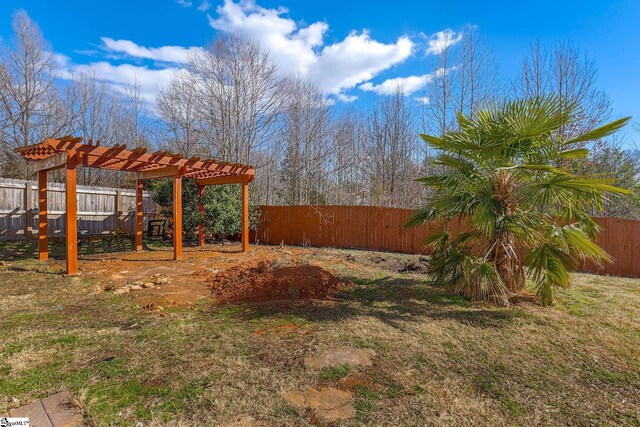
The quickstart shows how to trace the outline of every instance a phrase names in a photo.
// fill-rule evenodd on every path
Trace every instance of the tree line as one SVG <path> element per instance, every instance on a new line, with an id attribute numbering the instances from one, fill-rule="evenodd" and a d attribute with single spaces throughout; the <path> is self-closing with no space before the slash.
<path id="1" fill-rule="evenodd" d="M 424 65 L 433 70 L 425 89 L 410 97 L 401 85 L 388 95 L 379 95 L 371 105 L 334 103 L 307 77 L 284 73 L 259 43 L 237 34 L 224 34 L 192 54 L 184 70 L 177 72 L 170 84 L 160 89 L 153 103 L 146 99 L 136 81 L 116 91 L 96 74 L 80 74 L 61 81 L 54 52 L 40 30 L 24 11 L 14 13 L 12 39 L 0 46 L 0 176 L 33 179 L 33 169 L 12 150 L 52 137 L 73 134 L 106 146 L 117 144 L 168 150 L 179 154 L 252 164 L 258 169 L 252 189 L 253 204 L 324 204 L 373 205 L 414 208 L 431 195 L 415 178 L 440 173 L 443 166 L 432 163 L 435 153 L 417 137 L 422 132 L 439 135 L 458 127 L 457 112 L 472 116 L 479 108 L 499 99 L 556 95 L 576 108 L 576 120 L 558 131 L 565 140 L 612 118 L 612 102 L 606 92 L 598 85 L 596 64 L 582 49 L 566 41 L 548 47 L 535 41 L 523 55 L 521 66 L 514 79 L 502 78 L 494 51 L 473 26 L 464 28 L 462 41 L 445 48 Z M 621 141 L 611 137 L 592 142 L 590 157 L 562 165 L 584 174 L 612 178 L 623 188 L 636 188 L 639 168 L 637 152 L 622 148 Z M 82 185 L 131 186 L 131 175 L 83 167 L 77 176 Z M 604 215 L 640 218 L 640 203 L 634 199 L 606 201 Z"/>

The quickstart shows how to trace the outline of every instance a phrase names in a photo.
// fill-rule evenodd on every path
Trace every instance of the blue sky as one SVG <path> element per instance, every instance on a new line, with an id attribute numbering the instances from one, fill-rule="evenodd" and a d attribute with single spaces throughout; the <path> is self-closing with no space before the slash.
<path id="1" fill-rule="evenodd" d="M 571 40 L 589 53 L 599 67 L 599 83 L 613 99 L 615 115 L 632 115 L 637 123 L 640 117 L 640 1 L 438 1 L 406 1 L 386 2 L 366 0 L 336 1 L 259 0 L 251 2 L 234 3 L 230 0 L 81 1 L 3 0 L 0 4 L 0 37 L 6 38 L 10 33 L 11 12 L 23 7 L 37 23 L 59 57 L 62 73 L 93 70 L 118 88 L 134 77 L 139 81 L 150 100 L 158 86 L 169 80 L 172 73 L 181 67 L 190 47 L 201 46 L 215 37 L 216 32 L 233 30 L 243 32 L 264 42 L 284 69 L 295 68 L 317 80 L 320 86 L 337 102 L 353 101 L 368 102 L 384 90 L 383 82 L 389 79 L 415 77 L 412 81 L 417 89 L 411 96 L 418 97 L 428 79 L 420 78 L 432 71 L 429 57 L 437 52 L 437 43 L 428 55 L 429 41 L 445 34 L 447 41 L 456 40 L 464 24 L 473 24 L 493 48 L 503 76 L 507 78 L 514 76 L 528 45 L 537 39 L 548 45 L 561 40 Z M 634 142 L 640 143 L 639 133 L 629 129 L 624 133 Z"/>

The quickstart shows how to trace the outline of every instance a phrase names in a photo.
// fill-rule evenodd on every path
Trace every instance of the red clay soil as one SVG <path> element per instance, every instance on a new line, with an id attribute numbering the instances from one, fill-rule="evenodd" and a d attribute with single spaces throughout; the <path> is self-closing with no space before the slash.
<path id="1" fill-rule="evenodd" d="M 348 286 L 326 270 L 318 266 L 303 264 L 282 266 L 273 261 L 261 261 L 252 264 L 233 267 L 215 274 L 212 278 L 209 286 L 215 302 L 220 304 L 244 302 L 258 302 L 282 300 L 290 300 L 331 299 L 332 295 Z"/>

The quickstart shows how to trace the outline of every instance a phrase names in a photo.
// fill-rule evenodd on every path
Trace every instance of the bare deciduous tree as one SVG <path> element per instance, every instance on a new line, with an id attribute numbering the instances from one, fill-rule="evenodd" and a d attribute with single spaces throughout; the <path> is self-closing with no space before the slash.
<path id="1" fill-rule="evenodd" d="M 65 95 L 65 105 L 67 109 L 73 111 L 72 133 L 82 135 L 85 142 L 107 146 L 112 146 L 116 144 L 131 144 L 131 140 L 123 138 L 132 138 L 130 123 L 133 119 L 129 112 L 124 95 L 115 92 L 94 73 L 85 73 L 74 76 Z M 123 174 L 102 169 L 88 168 L 80 168 L 78 176 L 79 182 L 85 185 L 115 186 L 128 184 L 127 177 Z"/>
<path id="2" fill-rule="evenodd" d="M 180 75 L 170 83 L 168 87 L 161 90 L 157 99 L 158 113 L 167 131 L 163 133 L 166 145 L 186 157 L 197 155 L 206 155 L 206 147 L 202 146 L 203 138 L 193 95 L 195 88 L 194 78 L 184 75 Z"/>
<path id="3" fill-rule="evenodd" d="M 3 131 L 2 148 L 4 160 L 2 174 L 6 176 L 29 178 L 32 174 L 31 165 L 23 161 L 13 153 L 13 149 L 39 142 L 48 137 L 70 131 L 70 115 L 62 104 L 60 96 L 55 84 L 55 74 L 54 57 L 48 44 L 43 37 L 38 26 L 28 16 L 24 10 L 14 13 L 12 23 L 13 37 L 11 46 L 3 45 L 0 60 L 0 118 Z"/>
<path id="4" fill-rule="evenodd" d="M 387 206 L 403 206 L 410 198 L 410 188 L 413 183 L 411 178 L 416 171 L 411 171 L 413 150 L 416 146 L 417 136 L 415 129 L 415 113 L 399 87 L 394 94 L 380 99 L 368 119 L 368 123 L 365 162 L 365 171 L 369 185 L 369 191 L 373 204 Z"/>
<path id="5" fill-rule="evenodd" d="M 576 120 L 571 126 L 564 127 L 560 131 L 563 137 L 568 139 L 573 135 L 581 134 L 586 130 L 591 129 L 610 117 L 612 110 L 610 101 L 607 95 L 597 84 L 597 67 L 591 58 L 570 42 L 562 42 L 555 45 L 550 49 L 543 46 L 539 40 L 530 45 L 530 50 L 524 57 L 519 75 L 514 83 L 515 94 L 520 97 L 540 97 L 550 94 L 555 94 L 561 97 L 568 106 L 573 104 L 577 105 Z"/>
<path id="6" fill-rule="evenodd" d="M 314 83 L 306 79 L 297 77 L 289 79 L 287 100 L 282 116 L 279 138 L 284 143 L 284 150 L 280 173 L 282 186 L 281 191 L 284 202 L 288 204 L 317 204 L 326 202 L 325 186 L 330 172 L 329 157 L 331 153 L 331 147 L 329 139 L 329 108 L 323 94 Z"/>
<path id="7" fill-rule="evenodd" d="M 238 35 L 229 35 L 220 38 L 202 50 L 193 55 L 187 67 L 188 74 L 194 81 L 194 97 L 207 144 L 211 149 L 211 154 L 230 161 L 248 163 L 252 162 L 252 152 L 269 144 L 274 135 L 276 120 L 281 110 L 281 106 L 286 94 L 284 88 L 286 81 L 277 72 L 277 68 L 268 54 L 256 42 Z"/>
<path id="8" fill-rule="evenodd" d="M 456 113 L 470 114 L 491 99 L 498 97 L 500 93 L 500 83 L 498 79 L 498 69 L 493 52 L 482 37 L 478 34 L 475 26 L 468 25 L 462 31 L 462 40 L 458 43 L 453 43 L 444 48 L 441 53 L 437 54 L 432 61 L 433 81 L 427 87 L 424 93 L 429 102 L 423 108 L 423 129 L 435 134 L 440 135 L 456 126 Z"/>

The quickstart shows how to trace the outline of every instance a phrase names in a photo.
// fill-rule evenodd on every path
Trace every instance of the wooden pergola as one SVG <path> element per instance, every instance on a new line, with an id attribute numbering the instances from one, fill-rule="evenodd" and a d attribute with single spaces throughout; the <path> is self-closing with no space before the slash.
<path id="1" fill-rule="evenodd" d="M 66 136 L 58 139 L 50 138 L 40 143 L 16 149 L 22 157 L 35 162 L 38 173 L 39 249 L 39 260 L 44 261 L 48 260 L 47 189 L 47 172 L 64 168 L 66 176 L 66 189 L 65 193 L 66 211 L 65 223 L 66 233 L 66 264 L 67 274 L 78 274 L 77 233 L 76 169 L 80 166 L 136 173 L 136 188 L 135 247 L 137 251 L 142 251 L 143 223 L 143 180 L 173 177 L 173 232 L 174 260 L 182 260 L 182 177 L 195 178 L 199 189 L 201 222 L 199 229 L 199 242 L 201 246 L 205 244 L 203 199 L 205 187 L 209 185 L 242 184 L 242 228 L 241 237 L 242 251 L 247 252 L 249 243 L 248 198 L 248 184 L 254 180 L 255 169 L 247 165 L 226 163 L 214 160 L 202 160 L 198 157 L 184 158 L 180 155 L 163 151 L 149 152 L 144 148 L 127 149 L 124 144 L 106 148 L 98 143 L 83 144 L 81 137 Z"/>

